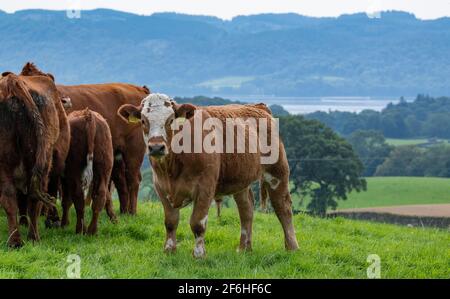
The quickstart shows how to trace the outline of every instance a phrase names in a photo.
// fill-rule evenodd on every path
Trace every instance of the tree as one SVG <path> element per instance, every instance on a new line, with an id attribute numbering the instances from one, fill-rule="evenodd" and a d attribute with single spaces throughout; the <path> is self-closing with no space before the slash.
<path id="1" fill-rule="evenodd" d="M 393 150 L 388 158 L 380 165 L 376 171 L 375 176 L 423 176 L 423 166 L 420 165 L 420 158 L 423 157 L 424 151 L 416 146 L 398 146 Z"/>
<path id="2" fill-rule="evenodd" d="M 364 176 L 373 176 L 378 166 L 383 163 L 390 153 L 393 148 L 386 142 L 385 138 L 381 132 L 370 130 L 367 131 L 359 130 L 352 133 L 347 139 L 362 161 L 364 166 Z"/>
<path id="3" fill-rule="evenodd" d="M 293 184 L 293 192 L 299 192 L 303 196 L 311 196 L 311 201 L 307 207 L 312 213 L 324 217 L 328 207 L 335 209 L 337 205 L 337 200 L 347 200 L 347 194 L 353 190 L 360 191 L 366 190 L 366 182 L 361 176 L 363 169 L 363 165 L 349 143 L 338 135 L 332 130 L 316 120 L 308 120 L 301 116 L 288 116 L 280 119 L 280 129 L 289 161 L 291 172 L 291 180 Z"/>

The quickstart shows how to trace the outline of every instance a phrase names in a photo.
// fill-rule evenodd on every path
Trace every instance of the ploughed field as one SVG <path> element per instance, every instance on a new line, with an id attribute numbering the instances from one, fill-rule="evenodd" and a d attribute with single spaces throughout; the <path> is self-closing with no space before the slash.
<path id="1" fill-rule="evenodd" d="M 40 222 L 42 242 L 34 245 L 28 242 L 21 250 L 11 250 L 6 247 L 7 235 L 6 216 L 0 211 L 0 278 L 66 278 L 66 268 L 72 264 L 67 261 L 69 255 L 76 254 L 81 258 L 81 278 L 316 278 L 365 278 L 370 263 L 366 261 L 369 254 L 378 254 L 381 260 L 381 278 L 450 278 L 450 232 L 446 230 L 404 227 L 350 220 L 341 218 L 327 219 L 314 218 L 301 214 L 294 216 L 300 248 L 298 252 L 285 252 L 284 248 L 282 230 L 274 214 L 255 213 L 253 245 L 253 251 L 249 253 L 236 253 L 239 242 L 240 228 L 238 214 L 236 208 L 223 208 L 221 220 L 216 217 L 214 207 L 211 208 L 206 236 L 207 259 L 195 260 L 191 254 L 194 244 L 193 236 L 189 226 L 190 207 L 183 209 L 178 232 L 178 252 L 170 256 L 163 253 L 165 234 L 162 205 L 147 202 L 139 204 L 137 217 L 121 216 L 117 225 L 111 224 L 103 211 L 99 224 L 99 234 L 95 237 L 74 235 L 75 212 L 72 208 L 71 223 L 67 229 L 45 229 L 42 216 Z M 21 234 L 26 237 L 26 227 L 21 227 Z M 116 211 L 119 205 L 115 202 Z"/>

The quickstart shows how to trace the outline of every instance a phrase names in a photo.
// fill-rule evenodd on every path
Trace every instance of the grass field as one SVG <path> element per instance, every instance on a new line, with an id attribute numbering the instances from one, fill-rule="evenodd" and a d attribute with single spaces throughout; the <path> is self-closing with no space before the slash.
<path id="1" fill-rule="evenodd" d="M 342 200 L 338 201 L 338 209 L 359 208 L 421 204 L 431 204 L 450 203 L 450 179 L 446 178 L 414 177 L 371 177 L 367 179 L 367 191 L 358 193 L 354 192 L 350 193 L 347 200 Z M 296 209 L 305 209 L 308 201 L 306 198 L 302 206 L 299 205 L 299 196 L 293 195 L 293 201 Z"/>
<path id="2" fill-rule="evenodd" d="M 428 142 L 428 140 L 424 138 L 422 139 L 400 139 L 390 138 L 386 138 L 386 142 L 391 145 L 395 146 L 410 145 L 416 145 L 423 144 Z"/>
<path id="3" fill-rule="evenodd" d="M 418 145 L 425 144 L 430 142 L 429 139 L 425 138 L 409 139 L 400 139 L 390 138 L 386 138 L 386 142 L 391 145 L 395 146 L 414 145 Z M 438 143 L 449 143 L 449 141 L 444 139 L 436 139 L 435 142 Z"/>
<path id="4" fill-rule="evenodd" d="M 236 253 L 240 231 L 237 211 L 232 208 L 224 209 L 220 222 L 215 215 L 215 210 L 211 209 L 206 240 L 208 256 L 203 260 L 192 259 L 193 238 L 188 223 L 190 207 L 182 209 L 182 218 L 178 231 L 178 252 L 169 256 L 162 252 L 164 239 L 163 212 L 160 203 L 140 203 L 138 217 L 122 216 L 116 225 L 110 223 L 104 214 L 100 221 L 99 235 L 95 237 L 74 235 L 74 212 L 72 216 L 72 223 L 68 229 L 45 229 L 41 218 L 41 242 L 34 245 L 28 242 L 21 250 L 9 250 L 6 245 L 7 236 L 6 219 L 3 212 L 0 213 L 0 278 L 65 278 L 68 254 L 78 254 L 81 259 L 81 278 L 365 278 L 368 265 L 367 258 L 369 254 L 378 254 L 381 259 L 381 278 L 450 278 L 450 233 L 444 230 L 404 227 L 347 220 L 342 218 L 330 219 L 318 219 L 303 215 L 294 216 L 300 247 L 298 252 L 285 252 L 283 242 L 281 227 L 273 214 L 255 213 L 253 253 Z M 22 227 L 21 231 L 24 236 L 27 230 Z"/>

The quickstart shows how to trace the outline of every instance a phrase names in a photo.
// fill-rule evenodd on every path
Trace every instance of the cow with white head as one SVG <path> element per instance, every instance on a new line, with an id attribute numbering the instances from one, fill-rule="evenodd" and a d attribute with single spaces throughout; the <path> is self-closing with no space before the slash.
<path id="1" fill-rule="evenodd" d="M 194 257 L 204 257 L 206 253 L 204 240 L 209 208 L 213 199 L 228 195 L 233 195 L 237 204 L 241 221 L 241 250 L 251 250 L 253 203 L 249 195 L 250 185 L 262 177 L 270 176 L 271 180 L 277 180 L 277 184 L 265 188 L 283 227 L 285 235 L 286 249 L 293 250 L 298 248 L 292 220 L 291 204 L 288 185 L 289 179 L 289 171 L 284 150 L 281 143 L 282 154 L 276 163 L 266 166 L 261 165 L 261 153 L 258 147 L 256 152 L 240 152 L 236 150 L 237 142 L 234 142 L 235 151 L 231 152 L 194 151 L 199 140 L 202 145 L 208 136 L 208 139 L 214 130 L 205 124 L 214 119 L 225 125 L 226 117 L 262 117 L 272 121 L 272 116 L 264 109 L 251 105 L 235 105 L 216 107 L 197 107 L 191 104 L 178 104 L 165 94 L 151 94 L 142 101 L 140 106 L 124 105 L 119 108 L 118 115 L 131 126 L 142 122 L 143 134 L 153 171 L 153 179 L 154 187 L 164 205 L 166 233 L 165 251 L 170 252 L 176 250 L 176 231 L 179 220 L 179 209 L 192 202 L 194 206 L 190 222 L 195 238 Z M 182 148 L 191 150 L 178 152 L 173 150 L 180 144 L 179 132 L 191 132 L 190 138 L 182 139 Z M 252 136 L 258 134 L 257 130 L 244 126 L 246 145 Z M 225 142 L 229 133 L 222 131 L 223 136 L 213 135 L 214 143 Z M 202 128 L 198 131 L 198 123 Z"/>

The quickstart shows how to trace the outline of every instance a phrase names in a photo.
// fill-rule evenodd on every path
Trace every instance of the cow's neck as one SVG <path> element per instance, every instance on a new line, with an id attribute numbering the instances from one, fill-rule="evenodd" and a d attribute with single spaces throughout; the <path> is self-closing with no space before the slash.
<path id="1" fill-rule="evenodd" d="M 165 156 L 161 158 L 158 158 L 150 157 L 152 167 L 156 174 L 159 178 L 176 178 L 181 169 L 180 168 L 182 165 L 179 163 L 177 163 L 177 155 L 171 152 Z"/>

